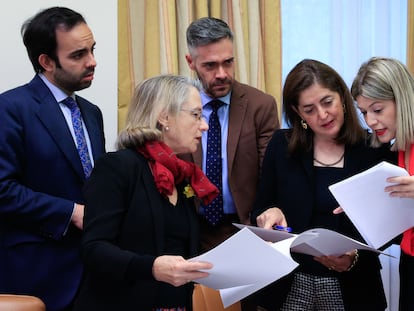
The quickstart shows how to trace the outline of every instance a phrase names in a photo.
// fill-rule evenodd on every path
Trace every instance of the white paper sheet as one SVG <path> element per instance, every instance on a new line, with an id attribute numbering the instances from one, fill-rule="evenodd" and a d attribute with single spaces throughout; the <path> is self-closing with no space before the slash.
<path id="1" fill-rule="evenodd" d="M 328 255 L 339 256 L 356 249 L 363 250 L 368 250 L 377 253 L 383 253 L 365 244 L 331 230 L 320 228 L 316 228 L 304 232 L 298 235 L 291 244 L 291 252 L 301 253 L 316 256 L 330 256 Z"/>
<path id="2" fill-rule="evenodd" d="M 295 237 L 298 235 L 284 231 L 266 229 L 254 226 L 250 226 L 236 223 L 232 223 L 232 225 L 233 225 L 240 229 L 247 228 L 253 232 L 265 241 L 276 242 L 291 238 L 291 237 Z"/>
<path id="3" fill-rule="evenodd" d="M 219 290 L 224 307 L 227 307 L 288 274 L 294 270 L 298 265 L 291 257 L 291 251 L 317 256 L 326 255 L 341 255 L 354 249 L 366 249 L 377 253 L 381 252 L 369 246 L 330 230 L 318 228 L 306 231 L 298 235 L 280 231 L 266 229 L 238 224 L 233 224 L 241 230 L 213 249 L 190 260 L 211 262 L 214 268 L 207 270 L 210 275 L 205 278 L 194 281 L 214 289 Z"/>
<path id="4" fill-rule="evenodd" d="M 408 175 L 407 171 L 404 169 L 386 162 L 382 162 L 377 165 L 361 173 L 330 186 L 329 189 L 345 212 L 367 243 L 369 245 L 375 248 L 379 248 L 407 229 L 414 226 L 414 200 L 409 198 L 403 198 L 391 197 L 388 192 L 383 191 L 385 187 L 392 184 L 385 182 L 388 177 L 404 176 Z"/>
<path id="5" fill-rule="evenodd" d="M 285 254 L 274 249 L 272 244 L 263 240 L 247 228 L 241 230 L 213 249 L 201 255 L 190 260 L 199 261 L 197 260 L 212 262 L 214 267 L 207 271 L 210 275 L 206 278 L 195 280 L 197 282 L 214 289 L 219 290 L 224 307 L 227 307 L 293 271 L 299 265 L 291 258 L 290 254 Z"/>
<path id="6" fill-rule="evenodd" d="M 298 234 L 294 234 L 276 230 L 270 230 L 257 227 L 233 223 L 237 228 L 247 228 L 266 241 L 285 241 L 285 239 L 289 239 L 288 247 L 288 251 L 305 254 L 313 256 L 327 256 L 331 255 L 336 256 L 342 255 L 355 249 L 368 250 L 380 254 L 388 255 L 376 249 L 358 241 L 334 231 L 322 228 L 311 229 Z M 280 245 L 284 245 L 280 243 L 275 243 L 275 247 L 279 252 L 284 252 Z"/>

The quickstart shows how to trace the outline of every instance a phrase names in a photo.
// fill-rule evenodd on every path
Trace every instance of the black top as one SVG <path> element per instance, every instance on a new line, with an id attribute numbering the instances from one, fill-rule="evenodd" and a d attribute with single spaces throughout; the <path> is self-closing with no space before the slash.
<path id="1" fill-rule="evenodd" d="M 86 311 L 93 310 L 108 311 L 117 310 L 150 311 L 163 299 L 168 304 L 170 295 L 177 295 L 174 307 L 186 306 L 187 310 L 192 310 L 192 296 L 193 284 L 189 283 L 176 291 L 153 278 L 152 269 L 155 258 L 168 253 L 176 253 L 188 258 L 199 254 L 199 234 L 197 217 L 194 204 L 194 198 L 184 198 L 182 185 L 178 186 L 179 202 L 174 208 L 157 189 L 147 161 L 144 157 L 133 150 L 125 149 L 106 154 L 96 161 L 92 174 L 85 186 L 84 191 L 86 200 L 83 241 L 81 250 L 85 268 L 85 276 L 75 304 L 74 311 Z M 169 288 L 167 292 L 163 292 L 165 288 Z"/>
<path id="2" fill-rule="evenodd" d="M 171 204 L 167 198 L 162 201 L 164 212 L 165 239 L 164 250 L 164 255 L 179 255 L 188 258 L 189 252 L 188 246 L 189 244 L 190 232 L 187 225 L 189 220 L 184 208 L 182 201 L 182 195 L 179 195 L 176 205 Z M 167 283 L 159 282 L 157 288 L 157 293 L 155 299 L 157 309 L 158 308 L 171 308 L 182 307 L 186 305 L 186 300 L 188 293 L 188 286 L 175 287 Z"/>
<path id="3" fill-rule="evenodd" d="M 326 228 L 340 233 L 344 233 L 347 231 L 337 217 L 331 212 L 339 205 L 329 190 L 328 186 L 341 180 L 349 176 L 348 172 L 349 168 L 323 167 L 314 166 L 315 182 L 315 203 L 313 206 L 313 211 L 310 226 L 312 228 Z M 297 254 L 293 253 L 292 256 L 300 265 L 298 271 L 319 276 L 336 276 L 337 272 L 328 269 L 324 266 L 314 260 L 312 256 L 301 254 Z"/>

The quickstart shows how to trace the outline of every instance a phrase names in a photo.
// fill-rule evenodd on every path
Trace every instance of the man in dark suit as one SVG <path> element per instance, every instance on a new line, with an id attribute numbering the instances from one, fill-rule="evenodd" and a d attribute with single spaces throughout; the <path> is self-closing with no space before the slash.
<path id="1" fill-rule="evenodd" d="M 222 242 L 237 230 L 230 222 L 250 224 L 250 212 L 253 207 L 261 164 L 267 144 L 273 133 L 279 126 L 276 101 L 273 97 L 247 85 L 237 82 L 234 77 L 235 73 L 233 47 L 233 33 L 225 22 L 219 19 L 205 17 L 192 22 L 187 29 L 187 44 L 189 52 L 186 56 L 187 64 L 197 75 L 203 87 L 201 94 L 203 106 L 203 115 L 209 123 L 213 109 L 210 103 L 216 100 L 220 100 L 220 106 L 217 111 L 221 132 L 221 145 L 222 183 L 221 188 L 223 196 L 222 203 L 223 214 L 214 225 L 205 219 L 205 212 L 208 207 L 200 206 L 200 219 L 203 249 L 207 250 Z M 192 160 L 206 171 L 208 139 L 214 125 L 210 125 L 209 131 L 203 133 L 202 143 L 196 152 L 192 154 Z"/>
<path id="2" fill-rule="evenodd" d="M 40 12 L 26 22 L 22 28 L 23 40 L 36 74 L 29 83 L 5 92 L 0 97 L 0 293 L 28 294 L 40 297 L 45 303 L 48 311 L 70 310 L 82 276 L 82 267 L 79 250 L 84 210 L 82 188 L 96 158 L 105 152 L 105 145 L 102 114 L 98 107 L 73 93 L 88 87 L 92 84 L 96 63 L 93 52 L 95 44 L 93 35 L 83 17 L 78 13 L 64 7 L 53 7 Z M 72 108 L 78 112 L 77 123 L 72 123 Z M 70 96 L 74 104 L 71 109 L 63 103 Z"/>

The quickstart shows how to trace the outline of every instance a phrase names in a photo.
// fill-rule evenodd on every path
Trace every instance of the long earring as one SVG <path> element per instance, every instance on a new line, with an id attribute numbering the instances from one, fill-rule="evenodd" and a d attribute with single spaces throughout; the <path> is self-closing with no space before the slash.
<path id="1" fill-rule="evenodd" d="M 343 113 L 346 114 L 346 107 L 344 103 L 343 106 Z"/>
<path id="2" fill-rule="evenodd" d="M 302 118 L 300 122 L 302 127 L 304 130 L 307 130 L 308 126 L 306 122 L 306 120 L 305 122 Z"/>

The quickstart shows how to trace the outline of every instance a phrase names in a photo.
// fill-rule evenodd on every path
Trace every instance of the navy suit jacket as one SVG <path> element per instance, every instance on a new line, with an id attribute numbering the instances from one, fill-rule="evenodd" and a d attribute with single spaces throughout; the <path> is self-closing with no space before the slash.
<path id="1" fill-rule="evenodd" d="M 6 92 L 0 95 L 0 292 L 36 295 L 45 301 L 48 310 L 59 310 L 70 303 L 75 296 L 82 274 L 82 268 L 79 252 L 81 231 L 69 224 L 75 203 L 83 203 L 82 189 L 85 179 L 76 147 L 62 112 L 53 95 L 38 75 L 29 83 Z M 105 152 L 105 145 L 102 114 L 98 107 L 77 95 L 77 101 L 79 105 L 85 125 L 89 133 L 94 160 Z"/>

